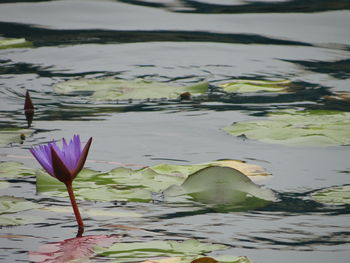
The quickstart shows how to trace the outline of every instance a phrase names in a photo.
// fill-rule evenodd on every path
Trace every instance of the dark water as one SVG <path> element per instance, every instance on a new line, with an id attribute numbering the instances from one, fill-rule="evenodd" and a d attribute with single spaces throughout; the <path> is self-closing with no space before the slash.
<path id="1" fill-rule="evenodd" d="M 2 161 L 19 160 L 5 155 L 28 156 L 28 148 L 33 145 L 79 133 L 83 138 L 94 137 L 94 142 L 89 156 L 91 160 L 113 161 L 145 165 L 152 165 L 163 162 L 180 164 L 197 163 L 226 158 L 234 158 L 261 165 L 273 174 L 273 178 L 263 183 L 279 193 L 282 201 L 256 211 L 222 213 L 208 209 L 187 209 L 161 204 L 144 204 L 134 203 L 119 205 L 83 202 L 83 206 L 108 208 L 114 206 L 118 209 L 143 213 L 145 217 L 133 219 L 114 218 L 106 220 L 87 219 L 87 233 L 92 234 L 127 234 L 130 240 L 151 240 L 185 238 L 197 238 L 210 242 L 226 244 L 230 247 L 224 254 L 245 255 L 255 262 L 347 262 L 350 255 L 349 206 L 322 206 L 309 200 L 310 192 L 327 187 L 350 184 L 349 147 L 301 148 L 281 146 L 240 139 L 228 135 L 220 129 L 236 121 L 243 121 L 261 115 L 268 110 L 287 108 L 329 108 L 320 97 L 338 91 L 349 91 L 350 61 L 350 0 L 289 1 L 242 1 L 214 0 L 192 1 L 181 0 L 155 1 L 82 1 L 65 0 L 61 1 L 0 1 L 0 37 L 25 38 L 33 42 L 34 48 L 6 49 L 0 51 L 0 127 L 26 126 L 22 108 L 25 91 L 29 89 L 37 109 L 34 122 L 36 133 L 22 144 L 0 148 Z M 298 86 L 297 91 L 289 95 L 221 96 L 211 96 L 200 101 L 106 104 L 87 103 L 83 98 L 58 95 L 52 90 L 52 85 L 61 81 L 81 77 L 102 77 L 106 76 L 128 79 L 142 78 L 180 85 L 206 80 L 212 85 L 238 78 L 255 79 L 289 79 Z M 4 262 L 28 261 L 27 250 L 35 250 L 43 243 L 58 241 L 72 237 L 74 221 L 71 215 L 59 215 L 55 218 L 47 218 L 48 223 L 1 229 L 1 234 L 29 235 L 25 238 L 1 238 L 0 260 Z M 10 194 L 47 204 L 54 203 L 67 203 L 65 199 L 50 199 L 35 193 L 35 178 L 13 181 L 10 190 L 2 190 L 2 195 Z M 102 226 L 115 223 L 145 228 L 152 233 L 127 232 Z M 89 162 L 88 167 L 107 171 L 116 166 Z M 28 167 L 39 167 L 32 159 L 21 159 Z"/>

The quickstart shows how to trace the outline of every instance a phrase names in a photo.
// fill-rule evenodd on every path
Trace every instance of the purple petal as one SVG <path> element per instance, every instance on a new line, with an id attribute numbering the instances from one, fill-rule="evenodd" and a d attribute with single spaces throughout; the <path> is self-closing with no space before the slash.
<path id="1" fill-rule="evenodd" d="M 86 144 L 81 154 L 77 165 L 73 174 L 74 178 L 73 179 L 75 178 L 77 174 L 81 171 L 85 163 L 90 147 L 90 146 L 92 142 L 92 137 L 91 137 Z"/>
<path id="2" fill-rule="evenodd" d="M 48 151 L 49 147 L 47 146 L 40 145 L 39 148 L 34 147 L 30 149 L 30 151 L 40 164 L 51 176 L 55 177 L 52 165 L 52 160 L 51 153 Z"/>
<path id="3" fill-rule="evenodd" d="M 58 180 L 66 184 L 71 184 L 73 180 L 73 178 L 72 174 L 57 153 L 53 147 L 51 147 L 50 150 L 51 150 L 52 160 L 52 164 L 55 176 Z"/>

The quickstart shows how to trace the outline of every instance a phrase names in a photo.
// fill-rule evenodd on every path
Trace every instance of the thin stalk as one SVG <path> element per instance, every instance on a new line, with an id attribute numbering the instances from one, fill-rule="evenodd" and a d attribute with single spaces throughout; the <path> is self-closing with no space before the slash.
<path id="1" fill-rule="evenodd" d="M 76 219 L 79 228 L 77 236 L 82 236 L 82 235 L 84 231 L 84 224 L 81 217 L 75 197 L 72 186 L 72 183 L 67 183 L 66 186 L 70 199 L 71 203 Z"/>

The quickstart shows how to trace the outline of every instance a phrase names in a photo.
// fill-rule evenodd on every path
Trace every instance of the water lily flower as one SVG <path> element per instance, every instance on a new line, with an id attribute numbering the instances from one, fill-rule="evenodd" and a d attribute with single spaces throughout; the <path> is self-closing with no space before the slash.
<path id="1" fill-rule="evenodd" d="M 82 169 L 86 160 L 92 140 L 92 138 L 89 139 L 83 149 L 82 148 L 79 135 L 74 135 L 72 139 L 68 143 L 63 137 L 62 142 L 62 149 L 60 149 L 54 141 L 45 145 L 40 145 L 29 150 L 41 165 L 49 174 L 65 184 L 68 192 L 73 209 L 81 234 L 83 233 L 84 226 L 75 198 L 72 186 L 73 181 Z"/>

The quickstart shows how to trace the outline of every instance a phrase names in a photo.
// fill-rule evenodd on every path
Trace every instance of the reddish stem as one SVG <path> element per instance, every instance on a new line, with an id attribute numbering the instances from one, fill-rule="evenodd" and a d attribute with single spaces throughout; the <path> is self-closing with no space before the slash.
<path id="1" fill-rule="evenodd" d="M 78 235 L 81 236 L 84 231 L 84 225 L 79 211 L 78 206 L 76 202 L 75 197 L 72 186 L 72 185 L 71 181 L 70 183 L 67 183 L 66 186 L 70 199 L 71 203 L 76 219 L 77 222 L 79 227 Z"/>

